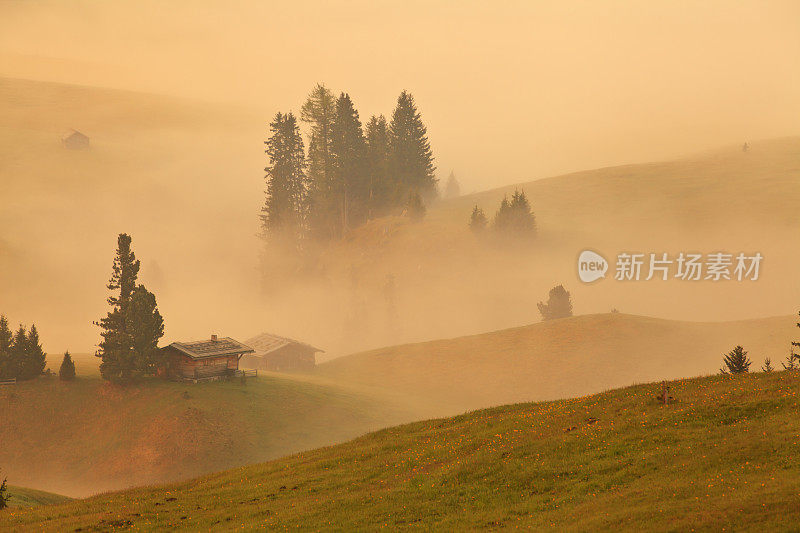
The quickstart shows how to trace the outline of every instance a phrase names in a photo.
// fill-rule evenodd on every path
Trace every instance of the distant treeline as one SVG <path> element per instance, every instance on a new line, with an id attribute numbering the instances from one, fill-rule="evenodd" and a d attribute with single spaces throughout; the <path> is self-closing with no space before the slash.
<path id="1" fill-rule="evenodd" d="M 372 218 L 399 211 L 409 206 L 418 212 L 422 202 L 437 195 L 434 159 L 423 121 L 411 94 L 405 91 L 400 94 L 390 122 L 382 115 L 370 117 L 364 128 L 349 94 L 343 92 L 337 97 L 324 85 L 318 84 L 301 107 L 300 120 L 309 126 L 308 147 L 306 151 L 297 118 L 292 112 L 276 114 L 270 125 L 270 137 L 265 141 L 268 160 L 266 170 L 266 201 L 261 214 L 263 237 L 268 240 L 285 239 L 299 244 L 309 239 L 328 240 L 344 236 L 348 231 Z"/>
<path id="2" fill-rule="evenodd" d="M 38 330 L 34 324 L 28 331 L 22 324 L 14 333 L 9 327 L 8 321 L 5 316 L 0 316 L 0 379 L 9 379 L 26 380 L 35 378 L 44 372 L 46 364 L 46 356 L 41 345 Z"/>

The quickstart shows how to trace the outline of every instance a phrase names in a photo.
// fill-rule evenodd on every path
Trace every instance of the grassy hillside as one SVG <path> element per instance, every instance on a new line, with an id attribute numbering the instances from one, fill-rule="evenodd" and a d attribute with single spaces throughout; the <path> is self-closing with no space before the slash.
<path id="1" fill-rule="evenodd" d="M 31 489 L 13 486 L 9 486 L 8 489 L 9 498 L 8 507 L 32 507 L 40 505 L 48 505 L 65 502 L 71 500 L 71 498 L 57 494 Z"/>
<path id="2" fill-rule="evenodd" d="M 567 531 L 608 530 L 787 530 L 800 521 L 798 501 L 800 412 L 798 372 L 735 376 L 716 376 L 671 382 L 673 403 L 665 407 L 653 398 L 660 384 L 641 385 L 572 400 L 506 406 L 441 420 L 426 421 L 385 430 L 346 443 L 255 466 L 241 468 L 174 485 L 136 489 L 45 508 L 35 508 L 0 514 L 0 526 L 23 530 L 87 530 L 125 525 L 140 530 L 266 528 L 345 530 L 393 528 L 456 530 L 513 527 Z"/>
<path id="3" fill-rule="evenodd" d="M 466 410 L 514 402 L 555 399 L 588 394 L 633 383 L 714 373 L 721 365 L 723 356 L 737 344 L 743 345 L 759 368 L 766 356 L 776 364 L 788 354 L 790 340 L 796 336 L 795 317 L 788 316 L 736 322 L 701 323 L 681 322 L 615 313 L 573 317 L 477 335 L 383 348 L 340 358 L 318 366 L 317 373 L 331 380 L 353 383 L 395 393 L 417 401 L 432 415 L 454 414 Z"/>
<path id="4" fill-rule="evenodd" d="M 4 406 L 0 421 L 0 468 L 12 484 L 39 488 L 69 495 L 84 495 L 136 485 L 185 479 L 210 472 L 274 458 L 298 451 L 342 441 L 381 427 L 411 419 L 406 412 L 369 396 L 338 387 L 274 376 L 260 376 L 243 384 L 238 381 L 191 385 L 185 385 L 155 380 L 125 387 L 113 386 L 95 377 L 85 377 L 70 383 L 45 378 L 0 389 L 0 403 Z"/>

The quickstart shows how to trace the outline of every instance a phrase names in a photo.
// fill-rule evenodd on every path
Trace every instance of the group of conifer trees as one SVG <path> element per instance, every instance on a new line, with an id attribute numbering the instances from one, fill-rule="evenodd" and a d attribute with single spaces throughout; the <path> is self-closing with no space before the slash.
<path id="1" fill-rule="evenodd" d="M 22 324 L 14 333 L 9 327 L 8 321 L 5 316 L 0 316 L 0 379 L 9 379 L 26 380 L 35 378 L 44 372 L 46 364 L 46 356 L 41 345 L 38 330 L 34 324 L 28 331 Z"/>
<path id="2" fill-rule="evenodd" d="M 494 217 L 492 228 L 500 234 L 512 236 L 529 237 L 535 237 L 537 232 L 535 216 L 532 211 L 530 203 L 523 191 L 515 190 L 510 200 L 505 195 Z M 488 220 L 483 210 L 475 205 L 470 218 L 469 227 L 474 233 L 480 233 L 488 227 Z"/>
<path id="3" fill-rule="evenodd" d="M 308 126 L 308 147 L 306 151 L 298 120 L 292 112 L 276 114 L 270 125 L 270 136 L 265 142 L 268 161 L 266 169 L 266 201 L 261 214 L 263 237 L 269 241 L 285 239 L 298 244 L 308 239 L 327 240 L 344 237 L 348 231 L 372 218 L 401 210 L 410 206 L 418 213 L 424 200 L 436 196 L 436 184 L 434 160 L 426 129 L 412 95 L 404 90 L 400 95 L 390 121 L 382 115 L 370 117 L 364 127 L 350 95 L 343 92 L 337 97 L 324 85 L 320 84 L 314 88 L 301 108 L 300 120 Z"/>

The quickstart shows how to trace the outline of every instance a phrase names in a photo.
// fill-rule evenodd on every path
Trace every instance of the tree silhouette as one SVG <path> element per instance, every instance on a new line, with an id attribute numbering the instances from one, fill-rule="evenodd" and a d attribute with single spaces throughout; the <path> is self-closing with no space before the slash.
<path id="1" fill-rule="evenodd" d="M 733 350 L 724 356 L 724 361 L 725 367 L 720 369 L 721 373 L 726 374 L 736 374 L 749 372 L 749 368 L 752 363 L 747 356 L 747 352 L 743 350 L 743 346 L 737 345 Z"/>

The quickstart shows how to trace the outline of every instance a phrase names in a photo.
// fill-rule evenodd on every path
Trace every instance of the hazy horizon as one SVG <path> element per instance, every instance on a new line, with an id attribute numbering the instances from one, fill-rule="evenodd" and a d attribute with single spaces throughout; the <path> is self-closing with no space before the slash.
<path id="1" fill-rule="evenodd" d="M 428 126 L 440 177 L 454 170 L 468 192 L 578 170 L 625 163 L 667 159 L 721 145 L 800 133 L 796 119 L 800 111 L 800 5 L 794 2 L 663 2 L 659 3 L 611 2 L 507 3 L 500 6 L 469 2 L 411 2 L 326 4 L 237 2 L 223 7 L 212 2 L 173 3 L 167 13 L 159 2 L 4 2 L 0 8 L 0 75 L 118 88 L 236 104 L 252 109 L 253 119 L 265 124 L 276 111 L 298 110 L 303 99 L 317 81 L 351 94 L 364 122 L 373 113 L 390 113 L 400 89 L 413 92 Z"/>

